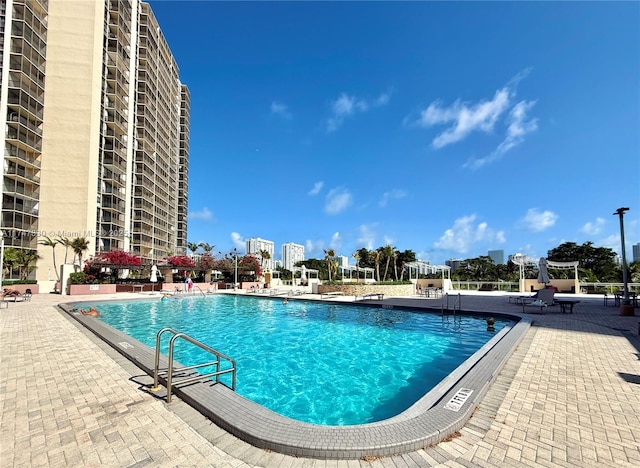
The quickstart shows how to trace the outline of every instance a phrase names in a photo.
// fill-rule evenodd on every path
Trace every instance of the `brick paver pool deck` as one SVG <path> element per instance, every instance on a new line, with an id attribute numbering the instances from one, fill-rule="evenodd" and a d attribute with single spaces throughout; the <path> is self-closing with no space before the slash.
<path id="1" fill-rule="evenodd" d="M 0 466 L 117 466 L 326 467 L 511 466 L 640 466 L 640 317 L 621 317 L 617 308 L 603 305 L 602 296 L 569 296 L 580 300 L 572 314 L 551 313 L 529 316 L 534 323 L 464 428 L 448 441 L 404 455 L 358 460 L 323 460 L 293 457 L 255 448 L 220 429 L 177 398 L 170 406 L 145 390 L 151 378 L 54 306 L 67 298 L 44 294 L 34 296 L 31 302 L 14 303 L 0 310 Z M 519 313 L 523 307 L 509 303 L 505 295 L 487 293 L 465 294 L 461 297 L 462 310 Z M 383 302 L 396 305 L 439 304 L 440 299 L 412 298 L 388 298 Z M 353 300 L 347 297 L 331 301 Z"/>

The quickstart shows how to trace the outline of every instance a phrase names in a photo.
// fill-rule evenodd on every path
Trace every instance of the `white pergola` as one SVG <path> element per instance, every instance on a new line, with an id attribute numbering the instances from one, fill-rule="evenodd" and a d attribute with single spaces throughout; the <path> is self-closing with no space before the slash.
<path id="1" fill-rule="evenodd" d="M 443 265 L 429 265 L 422 262 L 410 262 L 405 264 L 405 268 L 407 268 L 409 272 L 409 280 L 413 280 L 411 273 L 414 272 L 416 280 L 420 274 L 434 274 L 441 273 L 443 280 L 450 279 L 451 266 Z"/>
<path id="2" fill-rule="evenodd" d="M 368 273 L 371 273 L 371 280 L 375 279 L 374 274 L 376 269 L 368 267 L 358 267 L 350 265 L 345 266 L 338 266 L 341 272 L 343 277 L 345 276 L 345 272 L 348 271 L 350 280 L 352 279 L 352 275 L 354 271 L 359 272 L 364 272 L 364 278 L 366 282 Z"/>
<path id="3" fill-rule="evenodd" d="M 538 263 L 533 261 L 527 255 L 514 255 L 511 259 L 512 263 L 519 265 L 520 281 L 520 290 L 524 292 L 525 270 L 525 266 L 529 266 L 535 268 L 537 271 L 539 268 Z M 562 262 L 551 261 L 547 259 L 547 268 L 555 269 L 574 270 L 574 279 L 576 291 L 579 283 L 578 276 L 578 267 L 579 263 L 578 261 Z"/>

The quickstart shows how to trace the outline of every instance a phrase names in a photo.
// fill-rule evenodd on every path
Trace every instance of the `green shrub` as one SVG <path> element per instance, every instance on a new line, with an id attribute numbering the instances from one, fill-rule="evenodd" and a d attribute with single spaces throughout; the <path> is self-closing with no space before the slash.
<path id="1" fill-rule="evenodd" d="M 69 280 L 70 284 L 85 284 L 85 283 L 87 279 L 87 274 L 83 272 L 74 272 L 69 275 Z"/>

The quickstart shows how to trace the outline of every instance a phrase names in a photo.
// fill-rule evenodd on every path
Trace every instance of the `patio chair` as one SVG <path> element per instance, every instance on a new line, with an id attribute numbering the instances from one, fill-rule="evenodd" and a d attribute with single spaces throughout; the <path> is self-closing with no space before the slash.
<path id="1" fill-rule="evenodd" d="M 24 301 L 30 301 L 32 296 L 32 292 L 30 288 L 27 288 L 22 296 L 22 297 Z"/>
<path id="2" fill-rule="evenodd" d="M 535 307 L 539 308 L 541 314 L 543 309 L 556 305 L 554 295 L 555 297 L 555 290 L 551 289 L 540 289 L 535 295 L 531 297 L 531 301 L 527 301 L 522 304 L 523 309 L 523 313 L 525 313 L 525 307 Z"/>

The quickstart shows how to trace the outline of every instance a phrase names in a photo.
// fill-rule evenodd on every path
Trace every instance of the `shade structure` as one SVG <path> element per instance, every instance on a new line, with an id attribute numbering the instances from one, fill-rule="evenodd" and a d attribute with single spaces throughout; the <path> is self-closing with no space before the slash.
<path id="1" fill-rule="evenodd" d="M 546 284 L 550 282 L 549 275 L 548 277 L 547 263 L 547 259 L 543 257 L 541 257 L 538 264 L 539 269 L 537 282 L 542 284 Z"/>

